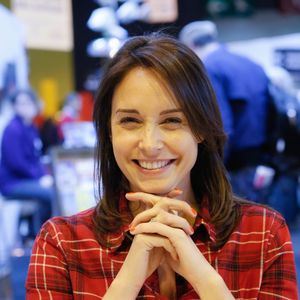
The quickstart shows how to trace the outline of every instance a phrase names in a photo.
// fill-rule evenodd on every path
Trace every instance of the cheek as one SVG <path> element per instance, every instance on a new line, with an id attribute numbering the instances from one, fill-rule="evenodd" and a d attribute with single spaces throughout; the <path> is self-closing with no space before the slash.
<path id="1" fill-rule="evenodd" d="M 130 154 L 132 154 L 134 147 L 136 143 L 136 138 L 131 134 L 125 132 L 121 130 L 114 130 L 113 128 L 111 138 L 113 150 L 115 157 L 115 158 L 118 163 L 123 161 L 125 157 L 126 156 L 130 157 Z"/>
<path id="2" fill-rule="evenodd" d="M 198 144 L 196 140 L 192 135 L 182 134 L 172 135 L 174 136 L 169 135 L 168 138 L 168 144 L 170 145 L 179 151 L 184 153 L 188 153 L 192 151 L 198 147 Z"/>
<path id="3" fill-rule="evenodd" d="M 136 134 L 134 134 L 125 130 L 119 129 L 112 129 L 111 136 L 113 146 L 117 147 L 121 147 L 126 148 L 130 145 L 134 144 L 136 142 L 137 138 Z"/>
<path id="4" fill-rule="evenodd" d="M 183 138 L 177 141 L 177 150 L 179 154 L 183 157 L 183 159 L 189 162 L 189 164 L 194 164 L 197 158 L 198 152 L 198 144 L 194 138 L 193 137 L 189 137 L 187 138 Z"/>

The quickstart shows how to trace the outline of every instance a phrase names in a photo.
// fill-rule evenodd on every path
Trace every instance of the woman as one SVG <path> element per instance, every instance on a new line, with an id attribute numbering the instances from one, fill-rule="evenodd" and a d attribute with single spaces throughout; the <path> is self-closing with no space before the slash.
<path id="1" fill-rule="evenodd" d="M 223 145 L 225 140 L 220 115 L 213 92 L 202 65 L 194 53 L 173 38 L 159 34 L 131 38 L 109 63 L 97 94 L 94 110 L 94 120 L 98 138 L 97 151 L 99 186 L 102 190 L 101 200 L 96 207 L 71 217 L 52 219 L 45 224 L 35 242 L 26 285 L 28 299 L 152 299 L 273 299 L 278 298 L 297 299 L 294 259 L 289 233 L 283 218 L 274 211 L 254 204 L 243 202 L 232 195 L 222 160 Z"/>

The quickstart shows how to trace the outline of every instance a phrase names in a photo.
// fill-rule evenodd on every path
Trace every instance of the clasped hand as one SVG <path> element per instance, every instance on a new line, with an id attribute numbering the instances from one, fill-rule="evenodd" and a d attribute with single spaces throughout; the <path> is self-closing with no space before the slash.
<path id="1" fill-rule="evenodd" d="M 140 278 L 143 282 L 150 275 L 163 263 L 167 263 L 174 271 L 182 276 L 190 282 L 197 276 L 200 265 L 205 259 L 194 243 L 190 236 L 193 232 L 193 229 L 187 220 L 196 218 L 196 211 L 186 202 L 172 198 L 181 194 L 174 190 L 165 197 L 139 192 L 126 194 L 126 198 L 130 201 L 141 201 L 149 208 L 136 215 L 130 226 L 130 233 L 134 235 L 133 243 L 130 250 L 134 251 L 134 253 L 141 253 L 140 270 Z"/>

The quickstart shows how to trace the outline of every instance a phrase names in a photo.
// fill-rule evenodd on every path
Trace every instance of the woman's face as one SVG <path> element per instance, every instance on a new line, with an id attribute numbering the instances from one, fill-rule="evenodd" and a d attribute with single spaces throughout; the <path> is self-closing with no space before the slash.
<path id="1" fill-rule="evenodd" d="M 191 191 L 190 172 L 195 163 L 197 156 L 198 143 L 191 131 L 188 122 L 179 106 L 171 95 L 164 87 L 161 81 L 149 69 L 135 68 L 129 72 L 116 88 L 113 96 L 111 122 L 112 144 L 115 158 L 119 167 L 130 183 L 131 191 L 141 191 L 156 194 L 166 194 L 174 188 L 179 188 L 185 191 Z"/>

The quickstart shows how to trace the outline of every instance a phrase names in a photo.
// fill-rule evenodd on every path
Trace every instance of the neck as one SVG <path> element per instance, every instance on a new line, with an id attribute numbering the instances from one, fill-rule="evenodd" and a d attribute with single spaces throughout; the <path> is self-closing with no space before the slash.
<path id="1" fill-rule="evenodd" d="M 194 192 L 193 192 L 191 184 L 189 183 L 190 184 L 186 187 L 181 189 L 180 186 L 178 188 L 182 190 L 182 194 L 178 197 L 182 200 L 186 202 L 191 205 L 191 206 L 196 208 L 197 207 L 197 203 L 195 197 Z"/>

